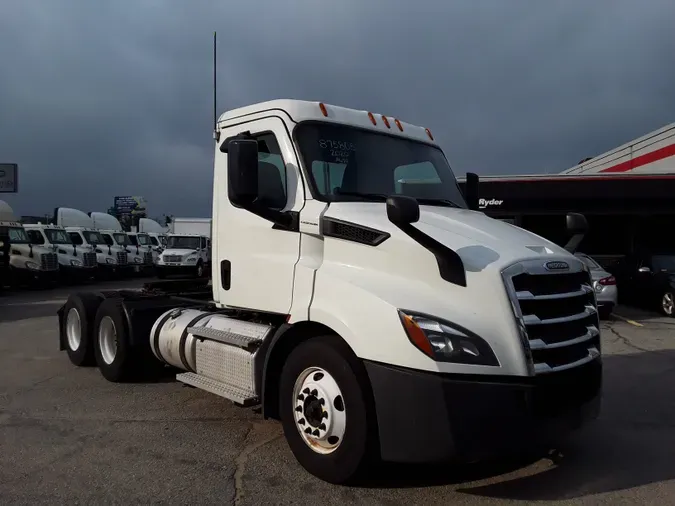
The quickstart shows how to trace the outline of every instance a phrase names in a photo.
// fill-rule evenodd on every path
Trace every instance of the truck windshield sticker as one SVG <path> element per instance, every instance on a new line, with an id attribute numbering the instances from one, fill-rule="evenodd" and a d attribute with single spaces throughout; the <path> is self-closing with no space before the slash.
<path id="1" fill-rule="evenodd" d="M 322 152 L 325 161 L 341 164 L 348 164 L 351 155 L 355 154 L 356 150 L 354 143 L 346 141 L 327 139 L 319 139 L 318 144 Z"/>

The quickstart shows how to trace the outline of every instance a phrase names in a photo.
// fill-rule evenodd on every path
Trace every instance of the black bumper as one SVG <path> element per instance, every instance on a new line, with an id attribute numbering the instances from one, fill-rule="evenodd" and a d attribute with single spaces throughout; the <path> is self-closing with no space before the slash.
<path id="1" fill-rule="evenodd" d="M 541 446 L 556 444 L 568 434 L 599 415 L 602 380 L 602 362 L 597 360 L 575 369 L 531 378 L 494 377 L 438 374 L 416 371 L 365 361 L 365 366 L 371 382 L 375 401 L 382 459 L 391 462 L 424 463 L 459 460 L 469 462 L 520 453 L 528 447 L 535 449 Z"/>
<path id="2" fill-rule="evenodd" d="M 79 280 L 84 279 L 88 279 L 95 276 L 97 272 L 97 266 L 89 267 L 61 266 L 60 266 L 60 274 L 62 277 L 75 279 Z"/>
<path id="3" fill-rule="evenodd" d="M 162 274 L 166 276 L 195 276 L 197 269 L 196 263 L 195 265 L 177 266 L 164 266 L 156 265 L 155 270 L 157 274 Z"/>

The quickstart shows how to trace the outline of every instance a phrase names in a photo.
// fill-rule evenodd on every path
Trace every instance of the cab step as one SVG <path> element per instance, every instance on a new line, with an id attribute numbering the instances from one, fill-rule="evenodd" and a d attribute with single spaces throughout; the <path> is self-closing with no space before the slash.
<path id="1" fill-rule="evenodd" d="M 177 380 L 230 400 L 237 404 L 244 406 L 259 404 L 259 394 L 256 390 L 255 377 L 255 366 L 258 350 L 264 339 L 269 337 L 275 327 L 271 325 L 255 323 L 218 316 L 214 316 L 203 325 L 196 325 L 187 327 L 187 333 L 195 338 L 194 349 L 194 370 L 176 375 Z"/>
<path id="2" fill-rule="evenodd" d="M 246 390 L 214 380 L 198 374 L 188 372 L 179 374 L 176 377 L 177 380 L 183 383 L 211 393 L 227 399 L 235 403 L 244 407 L 255 405 L 259 403 L 258 397 L 251 392 Z"/>

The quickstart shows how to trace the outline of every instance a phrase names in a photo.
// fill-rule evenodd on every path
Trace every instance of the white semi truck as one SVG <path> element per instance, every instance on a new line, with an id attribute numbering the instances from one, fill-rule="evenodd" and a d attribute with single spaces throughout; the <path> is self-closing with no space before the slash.
<path id="1" fill-rule="evenodd" d="M 53 252 L 51 248 L 32 244 L 30 238 L 9 204 L 4 201 L 0 201 L 0 241 L 3 252 L 0 258 L 4 266 L 1 273 L 4 277 L 0 285 L 15 285 L 25 283 L 51 284 L 58 280 L 59 266 L 57 254 Z"/>
<path id="2" fill-rule="evenodd" d="M 94 278 L 97 273 L 97 255 L 89 246 L 79 247 L 74 243 L 65 229 L 51 224 L 38 223 L 23 225 L 32 244 L 45 247 L 57 254 L 60 274 L 64 281 L 84 281 Z"/>
<path id="3" fill-rule="evenodd" d="M 98 274 L 102 277 L 111 277 L 128 269 L 128 254 L 120 248 L 107 244 L 100 232 L 94 228 L 94 223 L 90 216 L 79 209 L 60 207 L 54 210 L 54 223 L 65 230 L 69 237 L 72 244 L 78 249 L 95 253 L 98 266 Z"/>
<path id="4" fill-rule="evenodd" d="M 138 273 L 153 267 L 153 262 L 152 255 L 149 249 L 145 250 L 138 246 L 133 245 L 128 235 L 124 230 L 117 218 L 109 214 L 101 212 L 91 212 L 89 215 L 94 223 L 94 228 L 98 230 L 103 238 L 106 244 L 117 251 L 124 251 L 127 255 L 129 268 Z"/>
<path id="5" fill-rule="evenodd" d="M 280 419 L 289 446 L 302 467 L 324 480 L 340 484 L 356 478 L 378 460 L 401 462 L 473 461 L 555 442 L 599 414 L 602 379 L 601 344 L 596 302 L 587 266 L 571 254 L 543 238 L 478 212 L 478 177 L 471 174 L 463 195 L 445 156 L 429 130 L 382 115 L 313 102 L 280 99 L 223 113 L 216 123 L 213 198 L 213 282 L 201 295 L 194 285 L 156 281 L 143 290 L 73 294 L 59 311 L 60 345 L 75 365 L 96 364 L 105 378 L 116 383 L 137 377 L 162 363 L 183 371 L 175 379 L 243 405 L 261 405 L 264 417 Z M 568 215 L 570 234 L 583 234 L 587 225 L 582 215 Z M 436 184 L 414 182 L 435 179 Z"/>
<path id="6" fill-rule="evenodd" d="M 156 263 L 156 274 L 161 278 L 175 274 L 187 274 L 200 278 L 211 271 L 211 242 L 212 220 L 208 218 L 179 218 L 172 219 L 170 227 L 170 232 L 167 236 L 166 248 L 159 257 Z"/>
<path id="7" fill-rule="evenodd" d="M 140 218 L 138 225 L 138 232 L 146 233 L 149 237 L 153 254 L 153 262 L 156 263 L 160 253 L 161 253 L 166 245 L 167 239 L 166 235 L 167 229 L 154 220 L 146 218 Z"/>

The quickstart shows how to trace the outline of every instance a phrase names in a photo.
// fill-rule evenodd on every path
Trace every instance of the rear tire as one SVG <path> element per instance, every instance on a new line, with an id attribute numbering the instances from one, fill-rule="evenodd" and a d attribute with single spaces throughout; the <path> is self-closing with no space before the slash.
<path id="1" fill-rule="evenodd" d="M 361 365 L 344 343 L 335 334 L 313 338 L 301 344 L 290 353 L 281 372 L 279 394 L 280 417 L 286 439 L 297 461 L 310 473 L 327 482 L 337 484 L 353 483 L 359 480 L 368 464 L 373 463 L 377 444 L 373 406 L 369 406 L 370 396 L 366 373 L 360 369 Z M 309 436 L 300 433 L 310 430 Z"/>
<path id="2" fill-rule="evenodd" d="M 137 361 L 130 344 L 129 337 L 129 331 L 126 319 L 124 315 L 122 298 L 111 298 L 103 301 L 96 314 L 94 336 L 93 340 L 96 362 L 104 378 L 112 382 L 122 382 L 127 381 L 134 377 L 137 370 Z"/>
<path id="3" fill-rule="evenodd" d="M 92 366 L 96 364 L 93 341 L 94 324 L 97 311 L 103 299 L 99 295 L 84 292 L 70 295 L 64 307 L 64 315 L 62 332 L 65 338 L 64 343 L 71 363 L 77 366 Z"/>

